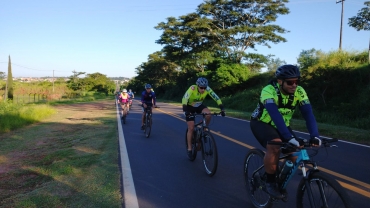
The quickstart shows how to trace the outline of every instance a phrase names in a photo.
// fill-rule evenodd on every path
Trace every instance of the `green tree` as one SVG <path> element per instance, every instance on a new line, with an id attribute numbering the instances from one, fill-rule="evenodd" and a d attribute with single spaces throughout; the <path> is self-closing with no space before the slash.
<path id="1" fill-rule="evenodd" d="M 105 75 L 97 72 L 92 74 L 87 74 L 87 76 L 83 79 L 82 80 L 87 91 L 94 91 L 106 93 L 107 95 L 110 93 L 114 93 L 115 89 L 116 89 L 116 85 L 113 80 L 110 79 Z"/>
<path id="2" fill-rule="evenodd" d="M 0 79 L 4 79 L 6 75 L 5 72 L 0 72 Z"/>
<path id="3" fill-rule="evenodd" d="M 7 86 L 7 99 L 13 100 L 13 80 L 12 76 L 11 59 L 9 55 L 8 69 Z"/>
<path id="4" fill-rule="evenodd" d="M 363 4 L 367 7 L 362 8 L 358 13 L 357 16 L 356 16 L 349 18 L 349 23 L 348 21 L 349 26 L 354 27 L 357 31 L 364 30 L 370 30 L 370 1 L 367 1 Z"/>
<path id="5" fill-rule="evenodd" d="M 217 55 L 226 58 L 235 63 L 240 63 L 246 55 L 245 52 L 248 48 L 254 49 L 256 45 L 261 45 L 270 47 L 269 43 L 275 43 L 284 42 L 287 40 L 277 34 L 289 32 L 278 25 L 271 24 L 277 19 L 278 15 L 284 15 L 289 13 L 289 9 L 285 7 L 285 3 L 289 0 L 208 0 L 198 6 L 197 12 L 182 16 L 178 19 L 171 17 L 167 19 L 167 23 L 159 23 L 156 29 L 163 30 L 161 37 L 156 43 L 164 45 L 165 52 L 178 56 L 184 56 L 189 57 L 188 53 L 195 54 L 204 51 L 216 51 Z"/>
<path id="6" fill-rule="evenodd" d="M 75 91 L 79 90 L 83 90 L 84 86 L 83 82 L 81 80 L 78 76 L 85 74 L 87 72 L 78 72 L 74 70 L 73 72 L 72 70 L 73 74 L 73 75 L 69 77 L 69 81 L 67 81 L 67 84 L 68 88 L 69 88 Z"/>
<path id="7" fill-rule="evenodd" d="M 313 48 L 312 49 L 306 50 L 302 50 L 300 53 L 298 58 L 297 59 L 297 63 L 298 63 L 301 70 L 305 70 L 314 65 L 318 63 L 319 62 L 320 54 L 322 54 L 323 53 L 319 50 L 317 50 Z"/>
<path id="8" fill-rule="evenodd" d="M 267 71 L 272 71 L 276 70 L 279 66 L 286 64 L 287 64 L 285 61 L 278 58 L 275 59 L 271 57 L 269 57 L 267 64 L 266 62 Z"/>

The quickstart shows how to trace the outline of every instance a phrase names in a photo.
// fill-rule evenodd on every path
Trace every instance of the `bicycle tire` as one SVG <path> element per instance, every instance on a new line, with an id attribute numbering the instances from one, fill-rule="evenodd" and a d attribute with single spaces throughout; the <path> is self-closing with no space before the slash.
<path id="1" fill-rule="evenodd" d="M 213 176 L 216 173 L 218 164 L 218 155 L 217 148 L 215 140 L 210 132 L 203 132 L 201 142 L 202 148 L 201 146 L 202 152 L 202 156 L 203 162 L 206 172 L 209 176 Z"/>
<path id="2" fill-rule="evenodd" d="M 151 121 L 152 119 L 150 114 L 149 113 L 146 117 L 145 122 L 145 134 L 146 138 L 149 138 L 151 131 L 152 121 Z"/>
<path id="3" fill-rule="evenodd" d="M 192 145 L 191 149 L 192 153 L 192 158 L 189 158 L 190 161 L 194 161 L 195 160 L 197 155 L 196 142 L 194 136 L 194 132 L 192 135 L 192 142 L 191 146 Z M 186 153 L 186 155 L 188 150 L 187 135 L 188 129 L 186 129 L 185 137 L 185 141 Z"/>
<path id="4" fill-rule="evenodd" d="M 126 121 L 127 111 L 125 107 L 122 112 L 123 116 L 122 114 L 122 120 L 123 124 L 126 124 Z"/>
<path id="5" fill-rule="evenodd" d="M 326 200 L 328 207 L 342 208 L 340 207 L 350 208 L 352 207 L 350 198 L 345 190 L 336 180 L 332 178 L 328 175 L 322 172 L 314 172 L 309 176 L 308 183 L 310 186 L 310 188 L 306 188 L 306 180 L 302 179 L 299 184 L 296 197 L 296 207 L 299 208 L 311 207 L 309 197 L 307 193 L 309 189 L 313 195 L 313 201 L 316 207 L 324 207 L 325 200 Z M 325 197 L 321 197 L 321 190 L 325 191 Z M 323 189 L 319 188 L 322 187 Z"/>
<path id="6" fill-rule="evenodd" d="M 256 172 L 257 169 L 264 165 L 264 158 L 265 154 L 262 150 L 258 149 L 251 149 L 247 154 L 244 161 L 244 181 L 247 192 L 248 197 L 251 201 L 254 206 L 259 208 L 263 207 L 268 208 L 272 207 L 273 203 L 272 203 L 270 195 L 264 190 L 266 177 L 264 166 L 258 171 Z"/>

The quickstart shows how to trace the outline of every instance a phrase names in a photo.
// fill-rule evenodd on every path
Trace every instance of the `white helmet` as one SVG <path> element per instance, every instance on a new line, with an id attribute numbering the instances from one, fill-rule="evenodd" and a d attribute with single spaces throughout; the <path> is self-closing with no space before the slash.
<path id="1" fill-rule="evenodd" d="M 125 89 L 124 88 L 122 92 L 127 93 L 127 90 Z"/>

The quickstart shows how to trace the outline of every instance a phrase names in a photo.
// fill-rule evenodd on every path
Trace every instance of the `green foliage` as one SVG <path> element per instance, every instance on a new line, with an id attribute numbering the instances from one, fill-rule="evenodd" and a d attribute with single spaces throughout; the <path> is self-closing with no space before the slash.
<path id="1" fill-rule="evenodd" d="M 270 57 L 267 63 L 266 64 L 267 70 L 270 71 L 275 71 L 279 66 L 287 64 L 284 60 L 280 60 L 279 58 L 273 59 L 275 58 Z"/>
<path id="2" fill-rule="evenodd" d="M 6 75 L 5 72 L 1 72 L 0 70 L 0 80 L 4 79 Z"/>
<path id="3" fill-rule="evenodd" d="M 0 132 L 7 132 L 11 130 L 19 128 L 29 124 L 37 122 L 48 116 L 52 115 L 56 111 L 48 105 L 23 105 L 17 104 L 10 102 L 0 102 Z"/>
<path id="4" fill-rule="evenodd" d="M 322 53 L 319 49 L 318 51 L 312 48 L 313 49 L 307 50 L 302 50 L 297 59 L 297 63 L 299 64 L 300 70 L 306 70 L 310 67 L 318 63 L 320 56 Z"/>
<path id="5" fill-rule="evenodd" d="M 218 90 L 229 87 L 233 85 L 241 83 L 247 80 L 250 74 L 250 72 L 248 68 L 244 65 L 240 64 L 228 64 L 222 63 L 216 71 L 211 72 L 211 75 L 209 75 L 211 78 L 212 84 L 213 82 L 212 87 L 214 90 Z"/>
<path id="6" fill-rule="evenodd" d="M 365 1 L 367 2 L 364 2 L 365 7 L 360 10 L 356 16 L 349 18 L 348 24 L 349 26 L 354 28 L 358 31 L 363 30 L 370 30 L 370 1 Z"/>
<path id="7" fill-rule="evenodd" d="M 68 88 L 76 92 L 80 91 L 81 92 L 83 93 L 89 91 L 104 92 L 107 96 L 108 94 L 112 94 L 115 92 L 116 84 L 110 79 L 107 76 L 100 73 L 87 74 L 85 78 L 79 78 L 78 76 L 86 73 L 84 72 L 79 72 L 73 71 L 73 75 L 69 77 L 70 79 L 67 83 Z"/>
<path id="8" fill-rule="evenodd" d="M 13 98 L 13 90 L 14 92 L 13 83 L 12 71 L 11 64 L 11 60 L 9 55 L 8 69 L 7 86 L 7 99 L 8 99 L 12 100 Z"/>

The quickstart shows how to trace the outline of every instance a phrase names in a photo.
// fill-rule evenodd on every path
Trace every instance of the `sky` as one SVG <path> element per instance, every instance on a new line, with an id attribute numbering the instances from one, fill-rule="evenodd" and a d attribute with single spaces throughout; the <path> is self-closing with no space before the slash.
<path id="1" fill-rule="evenodd" d="M 197 7 L 204 0 L 188 0 L 184 1 L 174 0 L 98 0 L 2 0 L 0 10 L 0 72 L 7 72 L 9 55 L 12 63 L 12 77 L 67 77 L 72 75 L 74 71 L 90 74 L 98 72 L 109 77 L 126 77 L 131 78 L 136 76 L 135 68 L 148 60 L 148 55 L 160 50 L 164 47 L 154 42 L 160 38 L 162 31 L 153 28 L 161 22 L 166 22 L 168 17 L 179 17 L 196 11 Z M 290 64 L 296 64 L 297 58 L 302 50 L 314 49 L 329 52 L 339 48 L 342 3 L 335 3 L 339 0 L 292 0 L 285 5 L 290 9 L 290 14 L 279 16 L 275 23 L 291 32 L 282 35 L 288 41 L 284 43 L 271 44 L 271 48 L 263 47 L 257 47 L 257 52 L 250 49 L 246 51 L 266 55 L 271 55 Z M 345 0 L 342 34 L 342 49 L 349 51 L 363 51 L 369 48 L 370 31 L 358 31 L 348 26 L 348 18 L 356 16 L 360 9 L 365 7 L 364 0 Z"/>

